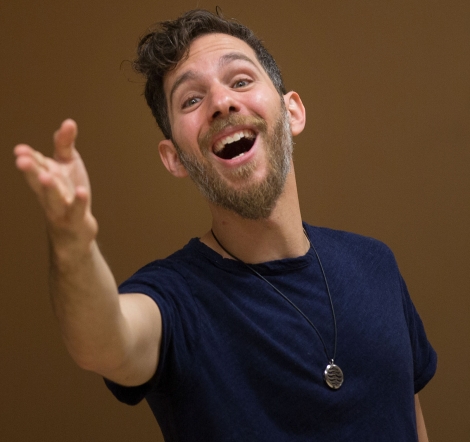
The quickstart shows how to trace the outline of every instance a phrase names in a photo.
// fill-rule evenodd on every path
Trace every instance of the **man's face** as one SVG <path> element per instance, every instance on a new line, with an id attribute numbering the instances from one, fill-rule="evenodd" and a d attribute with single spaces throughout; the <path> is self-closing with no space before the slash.
<path id="1" fill-rule="evenodd" d="M 241 40 L 222 34 L 210 34 L 196 39 L 191 45 L 189 54 L 165 79 L 165 87 L 173 136 L 173 142 L 182 163 L 203 194 L 211 203 L 236 212 L 242 217 L 252 219 L 266 218 L 271 212 L 283 188 L 291 164 L 292 142 L 288 115 L 283 101 L 266 73 L 257 60 L 253 50 Z"/>

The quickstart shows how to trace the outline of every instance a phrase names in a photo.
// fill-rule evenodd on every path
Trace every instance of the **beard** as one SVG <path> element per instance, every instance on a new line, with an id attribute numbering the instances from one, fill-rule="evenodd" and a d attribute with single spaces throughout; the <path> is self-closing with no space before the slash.
<path id="1" fill-rule="evenodd" d="M 253 125 L 259 130 L 257 137 L 262 137 L 266 147 L 267 165 L 267 170 L 265 178 L 258 182 L 249 182 L 257 166 L 255 160 L 228 173 L 233 179 L 246 183 L 239 189 L 232 187 L 209 161 L 199 160 L 194 154 L 185 152 L 173 141 L 180 160 L 191 178 L 205 198 L 211 203 L 236 213 L 243 218 L 252 220 L 265 219 L 269 217 L 278 199 L 283 192 L 287 176 L 290 170 L 293 150 L 293 143 L 289 117 L 282 99 L 279 115 L 271 132 L 268 132 L 266 121 L 258 117 L 246 117 L 239 115 L 231 115 L 223 120 L 218 120 L 213 124 L 208 132 L 199 142 L 202 154 L 207 159 L 210 152 L 210 141 L 213 135 L 226 127 L 246 123 Z"/>

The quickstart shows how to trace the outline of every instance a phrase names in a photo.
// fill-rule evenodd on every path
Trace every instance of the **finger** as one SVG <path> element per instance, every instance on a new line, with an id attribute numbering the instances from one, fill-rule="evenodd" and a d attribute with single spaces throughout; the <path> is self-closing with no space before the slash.
<path id="1" fill-rule="evenodd" d="M 71 119 L 68 119 L 63 122 L 58 130 L 54 134 L 54 146 L 55 144 L 54 158 L 59 161 L 64 162 L 69 161 L 73 159 L 74 146 L 78 131 L 77 125 L 75 121 Z"/>
<path id="2" fill-rule="evenodd" d="M 17 145 L 14 151 L 17 157 L 16 160 L 16 165 L 18 169 L 26 173 L 31 174 L 38 175 L 42 170 L 49 171 L 54 161 L 46 157 L 41 153 L 37 151 L 26 145 Z"/>
<path id="3" fill-rule="evenodd" d="M 66 201 L 60 193 L 54 188 L 47 189 L 45 196 L 47 208 L 46 213 L 47 218 L 55 225 L 61 227 L 70 227 L 74 224 L 83 221 L 88 207 L 89 195 L 88 191 L 83 187 L 81 186 L 76 188 L 72 197 L 69 201 Z"/>
<path id="4" fill-rule="evenodd" d="M 83 186 L 78 186 L 75 190 L 75 199 L 71 207 L 71 218 L 76 220 L 79 219 L 83 219 L 86 211 L 89 205 L 90 195 L 89 191 Z"/>
<path id="5" fill-rule="evenodd" d="M 14 153 L 17 158 L 16 164 L 19 169 L 23 171 L 23 168 L 18 166 L 24 165 L 25 166 L 32 164 L 36 164 L 37 166 L 47 168 L 47 163 L 48 159 L 40 152 L 33 149 L 29 145 L 20 145 L 15 146 Z"/>
<path id="6" fill-rule="evenodd" d="M 22 156 L 16 159 L 16 166 L 23 174 L 30 187 L 37 193 L 40 191 L 41 186 L 38 178 L 39 170 L 30 157 Z"/>
<path id="7" fill-rule="evenodd" d="M 52 176 L 46 177 L 45 175 L 42 179 L 39 199 L 45 211 L 46 217 L 54 224 L 59 225 L 68 220 L 68 213 L 74 201 L 74 194 L 69 193 L 65 194 L 58 187 Z"/>
<path id="8" fill-rule="evenodd" d="M 74 190 L 69 181 L 65 180 L 57 172 L 54 160 L 47 158 L 27 145 L 15 148 L 15 151 L 18 155 L 16 161 L 17 168 L 22 171 L 28 183 L 32 189 L 37 195 L 39 200 L 46 212 L 61 216 L 64 211 L 66 206 L 72 202 L 74 197 Z"/>
<path id="9" fill-rule="evenodd" d="M 16 166 L 24 175 L 28 183 L 36 193 L 39 193 L 42 185 L 42 173 L 46 171 L 46 165 L 45 158 L 40 154 L 27 146 L 24 146 L 29 149 L 17 149 L 18 154 L 16 160 Z"/>
<path id="10" fill-rule="evenodd" d="M 35 150 L 28 145 L 24 144 L 19 144 L 15 146 L 13 152 L 15 156 L 26 155 L 31 153 Z"/>
<path id="11" fill-rule="evenodd" d="M 29 185 L 36 194 L 41 204 L 46 211 L 47 212 L 63 212 L 62 207 L 68 203 L 72 198 L 71 194 L 64 187 L 62 183 L 47 170 L 43 168 L 33 161 L 32 158 L 23 157 L 18 159 L 19 168 L 23 170 L 24 175 Z"/>

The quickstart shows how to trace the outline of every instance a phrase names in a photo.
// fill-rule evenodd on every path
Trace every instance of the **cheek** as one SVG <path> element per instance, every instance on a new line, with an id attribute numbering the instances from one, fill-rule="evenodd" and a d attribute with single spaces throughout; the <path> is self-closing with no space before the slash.
<path id="1" fill-rule="evenodd" d="M 253 111 L 264 119 L 268 119 L 276 115 L 279 111 L 280 103 L 280 98 L 276 91 L 274 95 L 272 90 L 264 90 L 264 89 L 256 92 L 251 98 L 251 107 Z"/>
<path id="2" fill-rule="evenodd" d="M 186 118 L 182 118 L 176 119 L 172 121 L 172 128 L 174 141 L 184 150 L 188 150 L 192 144 L 197 144 L 197 127 L 196 123 L 192 117 L 187 116 Z"/>

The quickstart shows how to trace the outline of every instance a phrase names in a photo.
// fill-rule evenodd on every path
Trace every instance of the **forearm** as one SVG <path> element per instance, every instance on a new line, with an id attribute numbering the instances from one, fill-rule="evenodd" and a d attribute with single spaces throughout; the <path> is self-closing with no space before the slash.
<path id="1" fill-rule="evenodd" d="M 67 349 L 76 362 L 83 368 L 100 372 L 110 369 L 124 357 L 125 349 L 125 323 L 120 308 L 116 284 L 113 275 L 101 254 L 95 241 L 79 246 L 73 246 L 69 243 L 66 248 L 51 241 L 51 254 L 50 285 L 51 299 Z"/>

